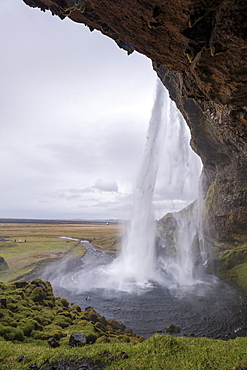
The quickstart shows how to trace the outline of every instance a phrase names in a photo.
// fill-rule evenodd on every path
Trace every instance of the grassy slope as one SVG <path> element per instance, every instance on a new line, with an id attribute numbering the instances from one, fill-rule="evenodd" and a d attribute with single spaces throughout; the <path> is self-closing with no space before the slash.
<path id="1" fill-rule="evenodd" d="M 99 362 L 105 365 L 104 369 L 124 369 L 128 370 L 137 369 L 156 370 L 160 369 L 185 370 L 191 369 L 210 370 L 224 370 L 231 369 L 235 366 L 247 366 L 247 356 L 246 352 L 247 342 L 247 338 L 239 338 L 225 342 L 218 340 L 212 340 L 204 338 L 174 338 L 168 335 L 160 335 L 156 334 L 143 342 L 135 345 L 128 343 L 124 343 L 118 342 L 88 345 L 80 348 L 71 348 L 67 345 L 54 349 L 49 349 L 47 343 L 39 343 L 15 344 L 0 340 L 1 349 L 0 358 L 1 370 L 7 369 L 24 370 L 31 363 L 40 366 L 48 360 L 50 364 L 59 360 L 69 359 L 70 362 L 87 357 L 91 357 L 95 362 Z M 18 364 L 17 358 L 24 355 L 24 360 Z M 123 357 L 123 352 L 127 354 Z"/>
<path id="2" fill-rule="evenodd" d="M 120 323 L 113 320 L 107 320 L 90 308 L 82 313 L 78 305 L 70 306 L 68 300 L 53 296 L 51 285 L 39 279 L 29 282 L 17 282 L 6 284 L 1 283 L 0 290 L 0 348 L 0 369 L 22 370 L 30 368 L 30 364 L 37 364 L 42 369 L 44 364 L 51 364 L 64 360 L 71 362 L 90 357 L 95 364 L 101 364 L 103 369 L 124 369 L 128 370 L 137 369 L 175 369 L 179 370 L 188 369 L 222 370 L 231 369 L 235 366 L 247 366 L 247 338 L 238 338 L 234 340 L 225 341 L 202 338 L 191 338 L 181 337 L 175 338 L 169 335 L 163 335 L 157 334 L 146 340 L 141 337 L 136 337 Z M 69 343 L 69 338 L 72 333 L 85 334 L 91 341 L 83 347 L 70 348 Z M 46 340 L 53 335 L 59 340 L 60 348 L 50 348 Z M 24 356 L 22 361 L 18 362 L 19 356 Z"/>

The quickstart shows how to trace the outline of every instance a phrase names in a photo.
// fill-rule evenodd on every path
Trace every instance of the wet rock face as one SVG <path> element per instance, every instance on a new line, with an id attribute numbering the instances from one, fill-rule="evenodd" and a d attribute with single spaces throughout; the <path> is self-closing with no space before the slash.
<path id="1" fill-rule="evenodd" d="M 238 234 L 244 233 L 244 225 L 246 225 L 246 135 L 247 113 L 247 71 L 246 67 L 247 7 L 245 0 L 140 0 L 134 1 L 130 0 L 24 0 L 25 3 L 33 7 L 38 7 L 44 11 L 48 9 L 61 18 L 68 17 L 74 21 L 86 24 L 91 30 L 96 29 L 115 40 L 117 44 L 129 54 L 136 50 L 150 58 L 158 75 L 168 89 L 191 129 L 192 135 L 192 147 L 201 157 L 204 164 L 203 187 L 206 208 L 204 216 L 205 232 L 214 238 L 227 240 Z"/>
<path id="2" fill-rule="evenodd" d="M 205 203 L 203 215 L 203 223 L 205 236 L 212 238 L 219 242 L 237 242 L 241 243 L 247 240 L 246 230 L 247 216 L 246 208 L 247 200 L 247 172 L 246 153 L 247 149 L 246 140 L 246 125 L 238 124 L 237 120 L 231 107 L 225 104 L 219 104 L 212 101 L 191 99 L 179 93 L 179 84 L 176 78 L 176 73 L 164 66 L 160 66 L 159 68 L 155 67 L 160 78 L 169 91 L 171 96 L 184 116 L 191 130 L 192 138 L 192 147 L 200 156 L 203 162 L 204 166 L 202 177 L 202 193 Z"/>

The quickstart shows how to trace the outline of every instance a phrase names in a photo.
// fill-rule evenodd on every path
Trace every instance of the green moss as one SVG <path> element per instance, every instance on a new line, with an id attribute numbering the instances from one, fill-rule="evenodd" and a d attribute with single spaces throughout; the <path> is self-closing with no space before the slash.
<path id="1" fill-rule="evenodd" d="M 102 336 L 98 338 L 97 338 L 96 342 L 97 344 L 106 343 L 110 343 L 111 342 L 110 338 L 104 335 Z"/>
<path id="2" fill-rule="evenodd" d="M 71 320 L 69 321 L 63 317 L 62 316 L 58 316 L 54 319 L 53 324 L 58 326 L 62 328 L 66 328 L 71 324 Z"/>
<path id="3" fill-rule="evenodd" d="M 25 314 L 16 311 L 12 311 L 7 307 L 1 308 L 0 325 L 0 361 L 2 370 L 8 369 L 23 370 L 29 368 L 31 363 L 40 366 L 49 360 L 49 364 L 57 363 L 57 359 L 71 362 L 90 358 L 100 368 L 110 370 L 119 368 L 128 369 L 195 369 L 210 369 L 225 370 L 241 364 L 247 365 L 246 338 L 239 338 L 233 341 L 225 342 L 214 340 L 207 340 L 203 338 L 174 338 L 168 335 L 156 335 L 146 340 L 142 337 L 135 337 L 130 330 L 126 330 L 124 325 L 114 320 L 107 320 L 89 307 L 85 312 L 79 312 L 79 308 L 61 306 L 61 300 L 56 299 L 56 305 L 50 309 L 41 302 L 36 303 L 31 299 L 33 290 L 37 288 L 42 288 L 46 294 L 51 288 L 39 282 L 34 283 L 30 282 L 22 288 L 27 298 L 25 306 L 21 303 L 20 307 Z M 12 304 L 18 304 L 18 294 L 21 299 L 21 292 L 17 292 L 16 286 L 7 284 L 1 292 L 0 298 Z M 88 345 L 77 350 L 68 346 L 70 334 L 86 334 Z M 61 347 L 50 349 L 46 340 L 53 336 L 59 341 Z M 240 274 L 232 269 L 228 270 L 241 278 L 241 273 L 245 279 L 246 266 L 240 266 Z M 18 357 L 24 355 L 25 357 L 21 363 L 17 361 Z M 61 326 L 61 322 L 66 322 L 66 327 Z"/>
<path id="4" fill-rule="evenodd" d="M 237 285 L 247 294 L 247 262 L 243 263 L 241 263 L 235 266 L 229 270 L 225 271 L 221 273 L 222 277 L 229 281 L 234 283 Z"/>
<path id="5" fill-rule="evenodd" d="M 210 186 L 207 192 L 207 193 L 204 205 L 204 210 L 203 215 L 204 219 L 208 219 L 210 217 L 214 216 L 216 213 L 216 179 Z"/>
<path id="6" fill-rule="evenodd" d="M 63 298 L 61 298 L 60 301 L 62 305 L 62 306 L 67 307 L 69 307 L 69 303 L 67 299 Z"/>
<path id="7" fill-rule="evenodd" d="M 87 343 L 90 344 L 94 344 L 98 338 L 98 335 L 95 333 L 91 333 L 87 335 Z"/>
<path id="8" fill-rule="evenodd" d="M 122 336 L 117 336 L 117 338 L 120 342 L 125 343 L 129 343 L 130 341 L 130 337 L 129 337 L 125 335 L 120 335 Z"/>
<path id="9" fill-rule="evenodd" d="M 18 323 L 18 327 L 23 331 L 24 335 L 24 336 L 29 337 L 31 334 L 34 329 L 35 331 L 36 325 L 34 324 L 36 324 L 34 320 L 28 319 L 23 319 Z"/>
<path id="10" fill-rule="evenodd" d="M 36 343 L 21 343 L 17 345 L 4 340 L 0 340 L 1 349 L 0 354 L 1 370 L 5 370 L 9 369 L 22 370 L 27 369 L 30 365 L 35 363 L 40 367 L 45 361 L 49 361 L 49 366 L 55 365 L 60 361 L 66 361 L 69 363 L 75 361 L 83 363 L 86 358 L 90 358 L 93 363 L 95 368 L 104 368 L 105 370 L 120 369 L 129 369 L 160 370 L 166 369 L 179 370 L 189 370 L 193 369 L 208 370 L 224 370 L 239 366 L 247 366 L 247 355 L 246 350 L 247 342 L 247 338 L 238 338 L 227 342 L 218 340 L 212 340 L 204 338 L 183 338 L 185 337 L 174 338 L 168 335 L 155 335 L 150 338 L 134 346 L 130 343 L 122 343 L 113 341 L 109 344 L 109 339 L 105 337 L 98 338 L 95 344 L 83 347 L 78 352 L 78 348 L 70 348 L 66 342 L 67 338 L 60 339 L 61 347 L 54 349 L 49 349 L 46 341 L 37 340 Z M 24 354 L 26 356 L 21 363 L 17 361 L 18 357 Z"/>
<path id="11" fill-rule="evenodd" d="M 2 336 L 5 340 L 10 341 L 15 341 L 13 340 L 19 341 L 23 341 L 24 339 L 24 335 L 23 331 L 19 328 L 16 328 L 16 327 L 12 325 L 13 326 L 1 325 L 0 323 L 0 336 Z"/>
<path id="12" fill-rule="evenodd" d="M 220 243 L 213 240 L 208 241 L 212 250 L 212 260 L 209 266 L 209 272 L 214 272 L 223 279 L 230 283 L 237 284 L 247 295 L 247 242 L 241 243 L 235 241 L 231 243 Z"/>
<path id="13" fill-rule="evenodd" d="M 73 305 L 72 307 L 72 311 L 75 311 L 76 315 L 77 314 L 81 312 L 81 307 L 78 305 Z"/>
<path id="14" fill-rule="evenodd" d="M 47 340 L 48 339 L 51 337 L 50 333 L 42 331 L 39 331 L 37 330 L 32 332 L 32 337 L 35 339 Z"/>

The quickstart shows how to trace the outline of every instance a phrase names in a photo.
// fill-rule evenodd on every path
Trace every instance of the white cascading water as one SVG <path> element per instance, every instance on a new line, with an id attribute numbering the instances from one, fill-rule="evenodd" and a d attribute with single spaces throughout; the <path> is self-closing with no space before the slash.
<path id="1" fill-rule="evenodd" d="M 240 299 L 239 292 L 235 292 L 212 276 L 200 275 L 207 260 L 207 254 L 203 244 L 203 236 L 200 226 L 200 197 L 196 202 L 201 164 L 199 159 L 189 146 L 190 135 L 188 127 L 160 82 L 158 82 L 156 99 L 154 104 L 143 161 L 137 181 L 134 196 L 133 214 L 127 239 L 123 241 L 123 246 L 120 255 L 114 259 L 110 251 L 100 249 L 85 241 L 81 242 L 88 250 L 77 266 L 70 258 L 46 267 L 39 276 L 45 280 L 49 280 L 56 289 L 56 293 L 81 306 L 89 305 L 105 316 L 123 322 L 127 327 L 131 327 L 137 335 L 149 336 L 162 330 L 171 322 L 181 327 L 181 335 L 190 335 L 229 338 L 229 333 L 237 335 L 242 332 L 247 333 L 245 328 L 246 316 L 245 301 Z M 163 218 L 156 222 L 157 208 L 163 206 Z"/>
<path id="2" fill-rule="evenodd" d="M 115 281 L 118 289 L 126 290 L 128 285 L 149 286 L 152 281 L 159 281 L 159 283 L 171 286 L 171 281 L 178 285 L 192 285 L 195 281 L 193 275 L 193 258 L 191 248 L 197 229 L 197 210 L 190 211 L 189 220 L 185 213 L 174 215 L 177 219 L 178 230 L 176 241 L 176 257 L 172 258 L 156 252 L 156 226 L 153 203 L 154 190 L 160 162 L 164 161 L 163 168 L 165 183 L 162 184 L 164 188 L 164 195 L 168 194 L 168 201 L 181 200 L 183 205 L 187 199 L 187 205 L 197 197 L 198 182 L 201 166 L 199 159 L 189 146 L 189 133 L 185 122 L 173 103 L 170 99 L 167 91 L 158 80 L 156 95 L 149 126 L 147 142 L 140 171 L 134 191 L 134 198 L 132 216 L 127 237 L 123 240 L 121 254 L 110 266 L 108 271 L 110 275 L 115 276 Z M 164 272 L 167 277 L 164 279 Z"/>
<path id="3" fill-rule="evenodd" d="M 154 246 L 155 240 L 156 227 L 152 203 L 155 184 L 158 170 L 162 135 L 164 130 L 164 112 L 163 105 L 167 106 L 169 101 L 169 95 L 159 80 L 157 84 L 156 98 L 154 104 L 150 121 L 146 146 L 139 174 L 134 191 L 134 197 L 132 215 L 129 229 L 127 237 L 123 240 L 121 254 L 113 263 L 109 269 L 109 273 L 115 275 L 118 282 L 118 289 L 125 289 L 127 283 L 144 284 L 153 279 L 153 275 L 156 265 L 156 255 Z"/>
<path id="4" fill-rule="evenodd" d="M 156 283 L 170 288 L 193 285 L 196 281 L 194 271 L 194 252 L 191 247 L 198 230 L 198 212 L 195 206 L 179 213 L 172 213 L 176 222 L 175 243 L 172 253 L 167 253 L 168 247 L 165 233 L 158 227 L 155 218 L 155 203 L 161 199 L 170 204 L 170 208 L 166 208 L 166 212 L 177 210 L 179 204 L 181 209 L 196 199 L 201 166 L 199 157 L 193 152 L 189 145 L 189 129 L 175 105 L 170 99 L 168 92 L 158 79 L 157 83 L 156 96 L 149 124 L 148 136 L 141 167 L 137 179 L 134 191 L 132 215 L 128 232 L 122 243 L 122 249 L 119 256 L 112 261 L 106 253 L 99 253 L 90 247 L 82 260 L 82 269 L 64 275 L 62 279 L 57 275 L 61 286 L 72 290 L 77 289 L 78 291 L 99 289 L 115 290 L 135 292 L 153 288 Z M 157 199 L 157 187 L 159 195 Z"/>

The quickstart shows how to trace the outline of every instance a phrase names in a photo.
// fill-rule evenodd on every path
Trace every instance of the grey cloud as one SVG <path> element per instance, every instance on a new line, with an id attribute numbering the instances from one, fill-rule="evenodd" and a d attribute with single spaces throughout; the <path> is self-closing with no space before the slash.
<path id="1" fill-rule="evenodd" d="M 101 179 L 97 179 L 94 186 L 95 188 L 96 189 L 105 192 L 118 192 L 118 187 L 117 182 L 113 180 L 111 181 L 106 181 Z"/>
<path id="2" fill-rule="evenodd" d="M 90 33 L 86 27 L 68 20 L 62 21 L 50 15 L 28 7 L 20 0 L 3 0 L 0 5 L 0 30 L 1 34 L 0 47 L 4 52 L 1 59 L 1 137 L 0 160 L 1 183 L 0 204 L 2 217 L 28 217 L 59 218 L 112 217 L 121 218 L 124 213 L 125 202 L 130 190 L 123 186 L 123 179 L 131 181 L 143 149 L 146 127 L 151 109 L 156 76 L 151 67 L 151 62 L 136 52 L 129 57 L 115 45 L 113 41 L 96 32 Z M 126 194 L 121 193 L 121 187 L 126 190 Z M 92 206 L 98 204 L 97 211 Z"/>

